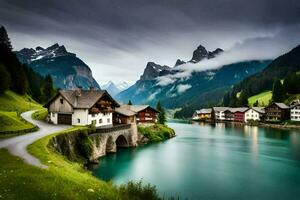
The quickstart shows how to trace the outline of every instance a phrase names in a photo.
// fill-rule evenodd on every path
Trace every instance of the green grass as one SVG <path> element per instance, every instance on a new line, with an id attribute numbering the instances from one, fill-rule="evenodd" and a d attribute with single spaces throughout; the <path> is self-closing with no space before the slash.
<path id="1" fill-rule="evenodd" d="M 48 169 L 43 169 L 25 164 L 22 160 L 17 157 L 11 155 L 5 150 L 0 150 L 0 199 L 21 199 L 25 200 L 42 199 L 70 199 L 74 200 L 89 199 L 93 200 L 98 199 L 116 200 L 122 199 L 126 200 L 153 199 L 160 199 L 157 195 L 156 188 L 152 186 L 143 184 L 130 182 L 119 187 L 110 182 L 106 182 L 92 176 L 91 172 L 84 169 L 82 164 L 73 162 L 70 161 L 50 148 L 48 144 L 50 139 L 55 136 L 64 133 L 72 133 L 73 131 L 87 129 L 84 127 L 75 127 L 63 132 L 59 132 L 43 138 L 30 145 L 28 149 L 30 153 L 39 158 L 42 163 L 48 166 Z"/>
<path id="2" fill-rule="evenodd" d="M 171 138 L 175 136 L 175 134 L 174 130 L 165 125 L 157 124 L 150 126 L 138 126 L 138 131 L 150 140 L 150 142 L 158 142 L 163 141 L 167 139 Z"/>
<path id="3" fill-rule="evenodd" d="M 4 138 L 22 134 L 29 132 L 33 132 L 33 131 L 37 130 L 37 127 L 21 118 L 22 117 L 17 116 L 16 112 L 2 111 L 0 111 L 0 128 L 1 126 L 0 133 L 0 138 Z"/>
<path id="4" fill-rule="evenodd" d="M 33 109 L 40 109 L 43 107 L 42 106 L 33 100 L 27 95 L 22 96 L 15 93 L 11 91 L 6 91 L 5 93 L 0 95 L 0 138 L 9 137 L 10 137 L 22 134 L 36 130 L 37 130 L 37 127 L 32 124 L 27 122 L 23 119 L 20 117 L 20 113 Z"/>
<path id="5" fill-rule="evenodd" d="M 252 96 L 249 98 L 248 99 L 249 106 L 253 106 L 253 105 L 257 100 L 258 102 L 260 107 L 261 106 L 266 106 L 270 103 L 269 102 L 272 98 L 272 91 L 267 91 L 260 93 L 256 95 Z"/>
<path id="6" fill-rule="evenodd" d="M 46 108 L 42 108 L 42 109 L 37 110 L 32 114 L 32 118 L 38 120 L 45 120 L 48 114 L 48 110 Z"/>
<path id="7" fill-rule="evenodd" d="M 291 104 L 293 100 L 300 99 L 300 94 L 292 94 L 294 95 L 289 95 L 289 96 L 285 101 L 284 103 L 288 104 L 289 106 L 290 102 Z"/>
<path id="8" fill-rule="evenodd" d="M 19 114 L 25 111 L 39 109 L 43 108 L 42 107 L 42 106 L 36 102 L 30 97 L 27 95 L 22 96 L 15 93 L 11 91 L 6 91 L 5 93 L 0 95 L 0 110 L 3 111 L 14 111 L 18 113 Z"/>

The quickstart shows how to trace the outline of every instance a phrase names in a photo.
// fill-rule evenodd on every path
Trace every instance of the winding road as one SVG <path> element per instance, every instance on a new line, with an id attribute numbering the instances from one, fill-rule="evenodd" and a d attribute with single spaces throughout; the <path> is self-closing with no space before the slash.
<path id="1" fill-rule="evenodd" d="M 45 122 L 32 119 L 31 116 L 34 111 L 28 111 L 21 114 L 21 116 L 27 121 L 32 123 L 39 127 L 39 130 L 35 132 L 10 138 L 8 139 L 0 140 L 0 149 L 4 148 L 8 149 L 10 153 L 19 157 L 23 159 L 26 163 L 43 168 L 47 168 L 47 166 L 43 165 L 39 160 L 30 154 L 28 153 L 27 149 L 28 145 L 29 145 L 41 138 L 54 133 L 60 131 L 70 128 L 72 126 L 64 125 L 55 125 L 49 124 Z"/>

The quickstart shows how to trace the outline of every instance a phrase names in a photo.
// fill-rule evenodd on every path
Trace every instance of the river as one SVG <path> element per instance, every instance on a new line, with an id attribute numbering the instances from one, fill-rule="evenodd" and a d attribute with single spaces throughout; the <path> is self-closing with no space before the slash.
<path id="1" fill-rule="evenodd" d="M 177 137 L 161 143 L 148 145 L 131 149 L 119 149 L 117 154 L 110 155 L 100 159 L 100 164 L 94 169 L 93 174 L 101 179 L 110 180 L 118 184 L 124 183 L 130 180 L 138 180 L 155 185 L 162 196 L 178 196 L 182 199 L 271 199 L 300 199 L 300 131 L 279 130 L 246 126 L 234 127 L 230 125 L 218 124 L 214 126 L 200 123 L 198 124 L 168 123 L 176 131 Z"/>

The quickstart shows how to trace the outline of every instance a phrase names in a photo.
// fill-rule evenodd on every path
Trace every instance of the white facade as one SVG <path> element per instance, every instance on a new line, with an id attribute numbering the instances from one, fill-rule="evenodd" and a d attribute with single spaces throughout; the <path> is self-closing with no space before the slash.
<path id="1" fill-rule="evenodd" d="M 217 111 L 216 110 L 215 115 L 216 120 L 225 120 L 225 115 L 224 111 Z"/>
<path id="2" fill-rule="evenodd" d="M 248 122 L 250 120 L 259 121 L 260 119 L 260 113 L 257 111 L 251 108 L 249 109 L 245 112 L 244 118 L 245 122 Z"/>
<path id="3" fill-rule="evenodd" d="M 300 105 L 296 105 L 292 107 L 290 111 L 290 115 L 291 121 L 300 121 Z"/>
<path id="4" fill-rule="evenodd" d="M 103 113 L 94 114 L 90 114 L 88 113 L 88 109 L 74 109 L 72 115 L 72 125 L 89 125 L 93 123 L 94 123 L 96 127 L 103 126 L 110 126 L 113 124 L 112 113 L 107 113 L 103 114 Z M 58 124 L 58 113 L 51 112 L 49 113 L 51 122 L 55 124 Z"/>

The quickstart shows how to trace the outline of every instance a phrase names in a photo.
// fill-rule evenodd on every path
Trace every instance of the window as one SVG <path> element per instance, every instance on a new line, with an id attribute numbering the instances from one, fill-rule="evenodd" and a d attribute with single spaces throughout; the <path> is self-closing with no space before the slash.
<path id="1" fill-rule="evenodd" d="M 99 119 L 99 123 L 102 124 L 102 119 Z"/>
<path id="2" fill-rule="evenodd" d="M 63 99 L 61 97 L 60 102 L 62 105 L 63 103 Z"/>
<path id="3" fill-rule="evenodd" d="M 107 118 L 107 123 L 110 123 L 110 118 Z"/>
<path id="4" fill-rule="evenodd" d="M 80 119 L 78 117 L 77 122 L 78 123 L 80 123 Z"/>
<path id="5" fill-rule="evenodd" d="M 52 117 L 55 117 L 55 113 L 52 113 Z"/>

